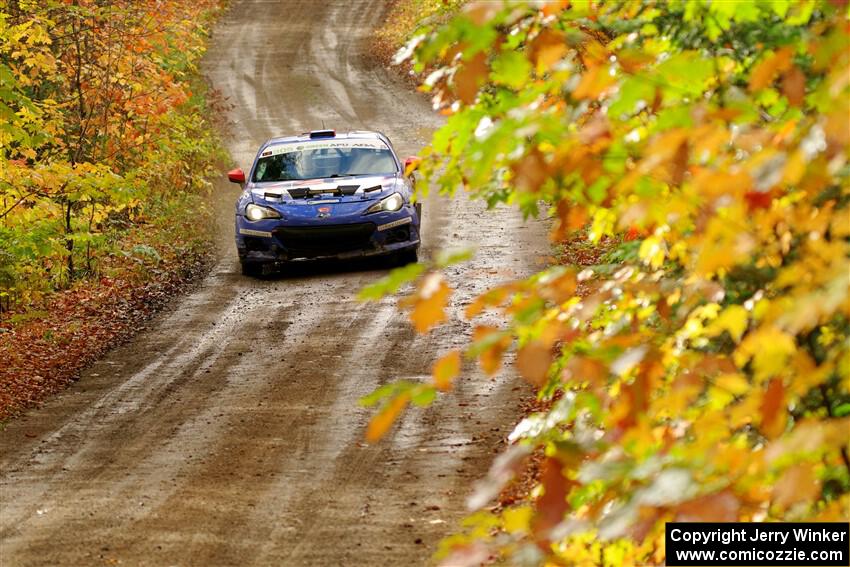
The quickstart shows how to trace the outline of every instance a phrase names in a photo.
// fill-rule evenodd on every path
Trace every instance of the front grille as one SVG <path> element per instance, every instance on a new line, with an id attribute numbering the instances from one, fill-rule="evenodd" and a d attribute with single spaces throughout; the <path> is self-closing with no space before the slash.
<path id="1" fill-rule="evenodd" d="M 361 249 L 367 249 L 372 247 L 371 238 L 375 230 L 375 223 L 365 223 L 341 225 L 300 227 L 285 227 L 277 229 L 274 234 L 286 248 L 291 257 L 311 257 L 336 254 Z"/>

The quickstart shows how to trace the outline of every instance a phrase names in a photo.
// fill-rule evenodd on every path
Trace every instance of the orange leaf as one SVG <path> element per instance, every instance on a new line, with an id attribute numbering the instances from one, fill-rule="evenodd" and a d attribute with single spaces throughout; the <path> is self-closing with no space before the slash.
<path id="1" fill-rule="evenodd" d="M 740 506 L 739 500 L 729 489 L 702 496 L 685 502 L 679 505 L 676 510 L 676 521 L 687 522 L 729 522 L 737 520 Z"/>
<path id="2" fill-rule="evenodd" d="M 602 387 L 606 385 L 608 374 L 608 367 L 602 362 L 592 358 L 581 356 L 573 356 L 568 362 L 564 370 L 563 376 L 564 382 L 582 382 L 586 381 L 595 387 Z"/>
<path id="3" fill-rule="evenodd" d="M 769 191 L 749 191 L 744 196 L 749 213 L 762 208 L 769 208 L 773 200 L 773 194 Z"/>
<path id="4" fill-rule="evenodd" d="M 373 417 L 370 421 L 367 428 L 366 437 L 367 441 L 374 443 L 383 438 L 389 429 L 410 401 L 410 394 L 406 392 L 399 395 L 385 405 L 380 412 Z"/>
<path id="5" fill-rule="evenodd" d="M 621 67 L 628 73 L 633 74 L 654 61 L 655 61 L 655 57 L 651 54 L 639 49 L 622 49 L 617 55 L 617 59 Z"/>
<path id="6" fill-rule="evenodd" d="M 805 74 L 795 65 L 794 65 L 782 76 L 782 89 L 783 93 L 787 98 L 791 105 L 798 107 L 803 105 L 805 94 Z"/>
<path id="7" fill-rule="evenodd" d="M 499 370 L 504 352 L 510 346 L 511 340 L 510 336 L 503 336 L 497 340 L 479 355 L 479 362 L 483 370 L 489 375 L 493 375 Z M 477 326 L 473 334 L 473 341 L 476 342 L 484 339 L 491 334 L 499 332 L 498 328 L 487 326 Z"/>
<path id="8" fill-rule="evenodd" d="M 670 130 L 660 135 L 653 140 L 646 153 L 647 158 L 644 158 L 644 165 L 653 166 L 658 163 L 674 159 L 679 152 L 682 145 L 687 143 L 688 133 L 684 128 Z"/>
<path id="9" fill-rule="evenodd" d="M 459 99 L 466 104 L 470 104 L 474 102 L 478 91 L 479 86 L 483 83 L 489 71 L 486 54 L 480 51 L 469 60 L 462 63 L 454 75 L 454 90 Z"/>
<path id="10" fill-rule="evenodd" d="M 598 65 L 590 68 L 584 73 L 578 85 L 572 94 L 574 99 L 595 99 L 600 97 L 604 93 L 614 84 L 615 80 L 609 73 L 606 65 Z"/>
<path id="11" fill-rule="evenodd" d="M 786 417 L 784 401 L 784 385 L 782 380 L 778 378 L 774 378 L 770 382 L 763 396 L 760 410 L 762 418 L 761 422 L 763 432 L 768 438 L 772 439 L 780 435 L 785 426 Z"/>
<path id="12" fill-rule="evenodd" d="M 542 12 L 544 16 L 550 16 L 555 15 L 560 12 L 568 8 L 570 3 L 569 0 L 551 0 L 543 4 L 542 8 Z"/>
<path id="13" fill-rule="evenodd" d="M 793 49 L 789 47 L 784 47 L 762 61 L 751 72 L 749 84 L 749 90 L 752 92 L 760 90 L 768 86 L 778 74 L 788 69 L 792 64 Z"/>
<path id="14" fill-rule="evenodd" d="M 550 235 L 550 239 L 554 242 L 559 242 L 567 238 L 570 233 L 583 227 L 587 224 L 588 218 L 588 214 L 586 208 L 575 205 L 566 199 L 561 199 L 557 205 L 557 213 L 558 219 Z"/>
<path id="15" fill-rule="evenodd" d="M 471 319 L 483 311 L 486 307 L 497 306 L 503 302 L 511 290 L 511 286 L 502 286 L 493 288 L 478 296 L 465 310 L 465 318 Z"/>
<path id="16" fill-rule="evenodd" d="M 687 167 L 689 155 L 689 148 L 687 142 L 683 142 L 679 147 L 673 157 L 671 164 L 671 181 L 673 185 L 681 185 Z"/>
<path id="17" fill-rule="evenodd" d="M 408 299 L 408 302 L 412 302 L 414 307 L 410 315 L 410 319 L 418 333 L 424 333 L 434 326 L 447 319 L 444 309 L 448 303 L 451 290 L 444 280 L 441 274 L 434 272 L 424 277 L 415 295 Z"/>
<path id="18" fill-rule="evenodd" d="M 532 521 L 532 529 L 540 541 L 549 541 L 549 531 L 564 520 L 564 514 L 568 511 L 567 495 L 574 481 L 567 479 L 563 473 L 563 465 L 557 458 L 547 457 L 543 463 L 541 478 L 541 483 L 543 487 L 543 494 L 535 501 L 535 516 Z"/>
<path id="19" fill-rule="evenodd" d="M 534 63 L 539 72 L 547 70 L 560 60 L 567 51 L 567 47 L 563 34 L 547 28 L 545 29 L 532 40 L 529 47 L 530 54 L 530 58 Z"/>
<path id="20" fill-rule="evenodd" d="M 535 149 L 528 153 L 519 161 L 513 165 L 516 186 L 521 190 L 529 192 L 536 192 L 547 178 L 547 165 L 541 153 Z"/>
<path id="21" fill-rule="evenodd" d="M 479 0 L 468 3 L 463 9 L 463 13 L 477 26 L 482 26 L 492 19 L 500 11 L 500 4 L 484 0 Z"/>
<path id="22" fill-rule="evenodd" d="M 577 286 L 576 274 L 572 271 L 567 272 L 551 281 L 546 282 L 545 287 L 540 292 L 541 295 L 560 305 L 574 296 Z"/>
<path id="23" fill-rule="evenodd" d="M 446 391 L 451 389 L 453 381 L 460 372 L 461 364 L 461 355 L 459 351 L 454 350 L 440 358 L 435 364 L 432 372 L 434 384 L 439 390 Z"/>
<path id="24" fill-rule="evenodd" d="M 782 509 L 786 509 L 796 503 L 813 501 L 821 494 L 820 485 L 816 478 L 811 464 L 797 464 L 788 469 L 774 486 L 773 493 L 773 502 Z"/>
<path id="25" fill-rule="evenodd" d="M 517 355 L 516 364 L 518 370 L 521 376 L 533 385 L 540 387 L 544 384 L 552 359 L 552 349 L 540 340 L 531 341 L 520 348 Z"/>

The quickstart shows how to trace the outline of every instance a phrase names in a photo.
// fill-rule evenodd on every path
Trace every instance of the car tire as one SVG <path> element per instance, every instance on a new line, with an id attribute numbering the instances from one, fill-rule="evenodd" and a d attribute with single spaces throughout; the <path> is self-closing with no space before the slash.
<path id="1" fill-rule="evenodd" d="M 398 256 L 398 262 L 397 262 L 399 266 L 404 266 L 418 262 L 418 248 L 402 251 Z"/>
<path id="2" fill-rule="evenodd" d="M 250 277 L 257 278 L 262 277 L 264 273 L 264 265 L 260 263 L 245 262 L 241 262 L 241 271 L 242 275 Z"/>

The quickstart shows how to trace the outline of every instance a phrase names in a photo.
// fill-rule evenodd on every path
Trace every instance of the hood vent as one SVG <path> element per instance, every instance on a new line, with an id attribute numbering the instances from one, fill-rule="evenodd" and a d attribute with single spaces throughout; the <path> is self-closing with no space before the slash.
<path id="1" fill-rule="evenodd" d="M 287 191 L 292 199 L 310 198 L 320 196 L 331 196 L 338 197 L 355 195 L 360 186 L 358 185 L 340 185 L 335 188 L 323 191 L 313 191 L 308 187 L 289 188 Z"/>

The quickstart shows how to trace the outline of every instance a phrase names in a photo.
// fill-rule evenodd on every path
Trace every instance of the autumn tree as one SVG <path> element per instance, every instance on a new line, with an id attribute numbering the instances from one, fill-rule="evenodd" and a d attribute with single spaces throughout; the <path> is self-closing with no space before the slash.
<path id="1" fill-rule="evenodd" d="M 72 283 L 76 278 L 98 274 L 97 261 L 116 252 L 115 235 L 154 214 L 153 207 L 174 200 L 165 193 L 203 189 L 215 148 L 208 123 L 201 115 L 203 100 L 194 93 L 190 83 L 203 49 L 205 32 L 204 24 L 221 4 L 215 0 L 188 3 L 178 2 L 76 0 L 72 2 L 15 0 L 0 11 L 0 112 L 4 121 L 0 134 L 0 265 L 0 287 L 42 291 Z"/>
<path id="2" fill-rule="evenodd" d="M 398 55 L 410 60 L 447 120 L 423 152 L 420 170 L 429 186 L 449 194 L 462 189 L 494 205 L 501 203 L 553 218 L 552 243 L 588 241 L 606 248 L 594 265 L 555 264 L 527 279 L 490 289 L 465 309 L 472 323 L 486 310 L 503 314 L 502 326 L 477 325 L 470 345 L 435 362 L 433 383 L 401 382 L 385 387 L 365 401 L 382 405 L 369 432 L 376 440 L 410 401 L 426 403 L 437 390 L 449 390 L 464 357 L 477 359 L 488 374 L 498 372 L 506 352 L 519 374 L 552 401 L 550 410 L 529 416 L 513 430 L 511 447 L 470 500 L 478 512 L 467 521 L 468 531 L 448 539 L 442 552 L 449 565 L 476 565 L 491 555 L 514 564 L 662 564 L 666 520 L 714 521 L 847 520 L 850 515 L 850 300 L 850 196 L 848 159 L 850 102 L 850 57 L 847 10 L 840 2 L 554 2 L 472 2 L 448 24 L 422 29 Z M 442 321 L 442 307 L 452 299 L 437 264 L 399 270 L 362 293 L 368 299 L 416 280 L 416 291 L 408 298 L 413 322 L 421 333 Z M 526 501 L 496 512 L 487 508 L 504 483 L 533 450 L 545 454 L 540 484 Z"/>

